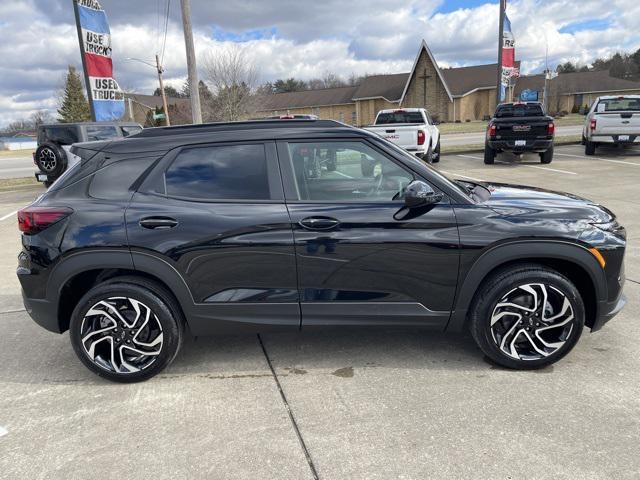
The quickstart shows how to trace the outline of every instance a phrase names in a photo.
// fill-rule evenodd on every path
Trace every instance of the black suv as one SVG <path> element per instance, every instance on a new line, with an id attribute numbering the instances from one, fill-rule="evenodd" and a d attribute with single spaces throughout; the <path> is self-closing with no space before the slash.
<path id="1" fill-rule="evenodd" d="M 38 324 L 54 332 L 70 331 L 71 342 L 81 361 L 95 373 L 120 382 L 147 379 L 167 366 L 176 355 L 187 329 L 195 336 L 224 332 L 294 331 L 319 326 L 411 326 L 458 332 L 468 327 L 480 348 L 494 361 L 509 368 L 539 368 L 565 356 L 578 341 L 585 325 L 596 331 L 623 307 L 625 232 L 608 209 L 572 195 L 509 185 L 452 181 L 408 153 L 376 135 L 332 121 L 313 120 L 263 121 L 147 129 L 125 140 L 74 145 L 73 152 L 83 160 L 68 172 L 43 196 L 18 214 L 23 246 L 17 269 L 27 310 Z M 310 173 L 306 159 L 313 152 L 335 152 L 336 167 Z"/>
<path id="2" fill-rule="evenodd" d="M 97 141 L 122 138 L 138 133 L 142 130 L 142 126 L 133 122 L 83 122 L 75 123 L 42 124 L 38 127 L 37 136 L 38 149 L 33 154 L 34 163 L 39 170 L 35 175 L 36 179 L 48 187 L 69 167 L 80 160 L 70 153 L 72 144 L 80 142 Z"/>
<path id="3" fill-rule="evenodd" d="M 518 102 L 516 103 L 504 103 L 497 106 L 494 116 L 488 123 L 485 142 L 484 159 L 484 164 L 493 164 L 498 153 L 505 152 L 511 152 L 517 155 L 530 152 L 538 153 L 542 164 L 550 164 L 553 158 L 554 146 L 555 124 L 553 118 L 545 114 L 541 102 Z"/>

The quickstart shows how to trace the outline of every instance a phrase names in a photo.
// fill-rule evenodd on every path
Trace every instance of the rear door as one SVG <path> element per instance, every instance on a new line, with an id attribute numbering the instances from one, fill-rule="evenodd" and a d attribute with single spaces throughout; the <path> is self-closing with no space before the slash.
<path id="1" fill-rule="evenodd" d="M 188 323 L 196 335 L 230 330 L 262 330 L 268 326 L 299 329 L 300 320 L 292 230 L 284 201 L 283 190 L 273 142 L 244 142 L 182 147 L 169 153 L 156 167 L 134 196 L 126 213 L 127 233 L 134 259 L 149 257 L 168 264 L 179 274 L 190 292 L 192 313 Z"/>
<path id="2" fill-rule="evenodd" d="M 336 139 L 282 142 L 278 143 L 278 153 L 284 181 L 288 207 L 294 232 L 303 325 L 347 325 L 370 324 L 393 325 L 416 325 L 444 328 L 452 306 L 458 270 L 458 232 L 452 207 L 446 198 L 438 205 L 407 211 L 402 200 L 397 199 L 399 192 L 417 176 L 374 144 L 362 139 L 354 140 Z M 309 175 L 306 159 L 313 151 L 336 151 L 335 169 L 322 168 L 320 174 Z"/>

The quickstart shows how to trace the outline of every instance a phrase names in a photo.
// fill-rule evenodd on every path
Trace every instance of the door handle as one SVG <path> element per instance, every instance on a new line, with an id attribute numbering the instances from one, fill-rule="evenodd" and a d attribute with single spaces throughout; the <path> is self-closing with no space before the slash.
<path id="1" fill-rule="evenodd" d="M 300 220 L 299 224 L 303 227 L 307 229 L 314 230 L 329 230 L 339 225 L 340 222 L 336 219 L 328 217 L 308 217 Z"/>
<path id="2" fill-rule="evenodd" d="M 151 229 L 169 229 L 174 227 L 178 225 L 178 221 L 172 218 L 166 217 L 148 217 L 140 220 L 139 224 L 144 228 Z"/>

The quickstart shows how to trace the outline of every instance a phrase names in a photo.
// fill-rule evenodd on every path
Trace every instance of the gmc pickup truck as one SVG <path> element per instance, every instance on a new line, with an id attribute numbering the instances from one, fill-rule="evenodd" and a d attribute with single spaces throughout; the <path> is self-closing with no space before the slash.
<path id="1" fill-rule="evenodd" d="M 583 130 L 583 141 L 586 155 L 594 155 L 596 148 L 599 144 L 616 144 L 623 145 L 640 143 L 640 95 L 629 95 L 625 96 L 603 96 L 596 99 L 588 112 Z"/>
<path id="2" fill-rule="evenodd" d="M 504 103 L 497 106 L 494 116 L 490 121 L 487 127 L 484 155 L 484 164 L 493 164 L 497 153 L 508 151 L 518 155 L 528 152 L 534 152 L 539 154 L 541 162 L 545 164 L 551 163 L 553 156 L 553 149 L 555 129 L 553 118 L 545 114 L 541 102 L 519 102 L 517 103 Z"/>
<path id="3" fill-rule="evenodd" d="M 407 108 L 403 109 L 395 109 L 381 110 L 377 115 L 373 125 L 364 129 L 377 134 L 420 158 L 428 163 L 437 163 L 440 159 L 440 133 L 427 110 L 420 108 Z"/>

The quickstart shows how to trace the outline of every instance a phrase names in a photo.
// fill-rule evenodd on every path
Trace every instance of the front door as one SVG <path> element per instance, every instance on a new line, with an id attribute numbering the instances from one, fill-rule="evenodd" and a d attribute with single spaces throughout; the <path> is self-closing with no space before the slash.
<path id="1" fill-rule="evenodd" d="M 230 330 L 261 330 L 272 327 L 299 328 L 300 318 L 292 229 L 285 203 L 274 143 L 248 142 L 185 147 L 167 155 L 134 196 L 126 212 L 127 230 L 135 265 L 139 268 L 152 262 L 170 265 L 187 287 L 189 291 L 189 324 L 196 335 Z"/>
<path id="2" fill-rule="evenodd" d="M 285 192 L 294 234 L 303 325 L 353 324 L 416 325 L 444 328 L 449 317 L 455 293 L 459 261 L 458 232 L 452 207 L 446 198 L 439 204 L 407 211 L 399 195 L 403 188 L 416 178 L 415 174 L 365 140 L 297 141 L 278 143 L 278 154 L 285 184 Z"/>

